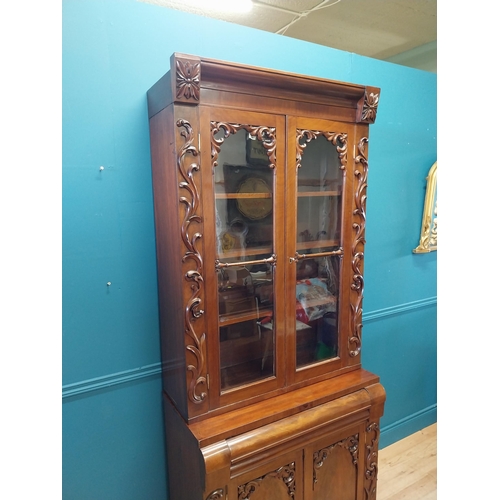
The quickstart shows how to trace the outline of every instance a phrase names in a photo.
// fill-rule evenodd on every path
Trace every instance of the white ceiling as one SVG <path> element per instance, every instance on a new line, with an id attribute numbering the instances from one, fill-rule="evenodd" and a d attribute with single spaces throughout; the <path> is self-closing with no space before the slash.
<path id="1" fill-rule="evenodd" d="M 198 6 L 189 5 L 189 0 L 139 0 L 145 2 L 167 7 L 279 34 L 361 55 L 436 72 L 437 32 L 437 0 L 253 0 L 253 7 L 249 13 L 226 13 L 210 5 L 217 4 L 217 0 L 200 2 Z"/>

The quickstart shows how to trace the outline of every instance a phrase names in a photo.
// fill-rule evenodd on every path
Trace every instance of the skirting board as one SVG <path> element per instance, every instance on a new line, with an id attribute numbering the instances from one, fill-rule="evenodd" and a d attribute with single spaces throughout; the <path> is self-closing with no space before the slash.
<path id="1" fill-rule="evenodd" d="M 424 428 L 437 422 L 437 405 L 432 405 L 418 412 L 404 418 L 385 427 L 381 427 L 381 431 L 379 443 L 379 450 L 394 443 Z"/>

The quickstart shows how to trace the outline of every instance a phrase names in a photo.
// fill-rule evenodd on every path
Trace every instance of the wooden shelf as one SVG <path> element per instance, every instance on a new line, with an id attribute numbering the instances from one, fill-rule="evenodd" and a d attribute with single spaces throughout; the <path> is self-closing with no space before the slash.
<path id="1" fill-rule="evenodd" d="M 222 261 L 233 260 L 237 258 L 241 258 L 247 256 L 265 255 L 270 257 L 272 253 L 272 246 L 263 246 L 261 247 L 249 247 L 241 249 L 231 250 L 224 253 L 218 255 L 218 258 Z M 245 265 L 245 261 L 241 261 L 241 265 L 244 266 Z"/>
<path id="2" fill-rule="evenodd" d="M 311 186 L 320 187 L 324 187 L 338 185 L 339 180 L 331 179 L 309 178 L 304 178 L 299 175 L 298 182 L 299 187 Z"/>
<path id="3" fill-rule="evenodd" d="M 297 251 L 302 250 L 325 248 L 340 247 L 340 240 L 314 240 L 316 241 L 297 242 L 296 247 Z"/>
<path id="4" fill-rule="evenodd" d="M 219 325 L 221 328 L 235 324 L 258 319 L 272 314 L 273 309 L 269 307 L 264 308 L 259 308 L 259 313 L 257 310 L 241 312 L 241 313 L 228 314 L 220 315 L 219 320 Z"/>
<path id="5" fill-rule="evenodd" d="M 339 191 L 300 191 L 296 194 L 299 198 L 306 197 L 326 197 L 341 196 L 341 192 Z"/>
<path id="6" fill-rule="evenodd" d="M 215 196 L 216 200 L 223 199 L 221 200 L 230 199 L 268 199 L 272 198 L 272 193 L 216 193 Z"/>
<path id="7" fill-rule="evenodd" d="M 252 247 L 241 249 L 232 250 L 218 255 L 218 257 L 222 262 L 227 261 L 233 261 L 236 259 L 251 256 L 261 255 L 270 257 L 272 253 L 272 246 L 264 246 L 262 247 Z M 302 242 L 296 242 L 296 250 L 299 251 L 324 248 L 329 249 L 336 247 L 340 247 L 340 240 L 318 240 Z M 241 266 L 245 266 L 245 261 L 241 260 Z"/>
<path id="8" fill-rule="evenodd" d="M 218 200 L 235 199 L 268 199 L 272 198 L 272 193 L 216 193 L 214 197 Z M 341 196 L 342 193 L 339 191 L 299 191 L 297 194 L 298 197 L 326 197 Z"/>
<path id="9" fill-rule="evenodd" d="M 223 386 L 222 391 L 227 391 L 242 385 L 256 382 L 265 378 L 273 376 L 273 366 L 272 359 L 270 359 L 271 362 L 264 364 L 264 368 L 262 368 L 262 359 L 258 359 L 230 367 L 222 368 L 221 375 L 223 382 Z"/>

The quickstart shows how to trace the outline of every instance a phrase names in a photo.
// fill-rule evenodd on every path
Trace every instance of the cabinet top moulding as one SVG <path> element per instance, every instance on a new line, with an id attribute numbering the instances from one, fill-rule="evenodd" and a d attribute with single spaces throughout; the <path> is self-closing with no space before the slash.
<path id="1" fill-rule="evenodd" d="M 221 105 L 221 93 L 225 93 L 224 104 L 234 107 L 245 106 L 244 99 L 251 101 L 256 99 L 273 99 L 273 108 L 285 112 L 298 103 L 327 106 L 327 114 L 334 112 L 341 118 L 351 122 L 371 124 L 375 122 L 380 93 L 379 88 L 337 81 L 220 61 L 182 54 L 174 53 L 171 57 L 170 71 L 163 76 L 148 92 L 148 112 L 150 118 L 172 103 L 197 105 L 202 104 Z"/>

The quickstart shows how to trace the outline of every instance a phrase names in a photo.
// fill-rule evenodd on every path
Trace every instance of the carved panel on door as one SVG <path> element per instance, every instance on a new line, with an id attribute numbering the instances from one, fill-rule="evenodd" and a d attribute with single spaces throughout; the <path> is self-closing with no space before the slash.
<path id="1" fill-rule="evenodd" d="M 295 479 L 295 461 L 278 469 L 246 483 L 238 487 L 238 500 L 286 500 L 295 499 L 295 490 L 296 486 Z"/>
<path id="2" fill-rule="evenodd" d="M 355 500 L 357 489 L 359 440 L 359 435 L 356 434 L 333 444 L 315 452 L 313 456 L 313 496 L 314 500 Z"/>
<path id="3" fill-rule="evenodd" d="M 226 498 L 226 495 L 224 490 L 220 488 L 221 489 L 218 489 L 209 494 L 209 496 L 205 499 L 208 500 L 222 500 Z"/>

